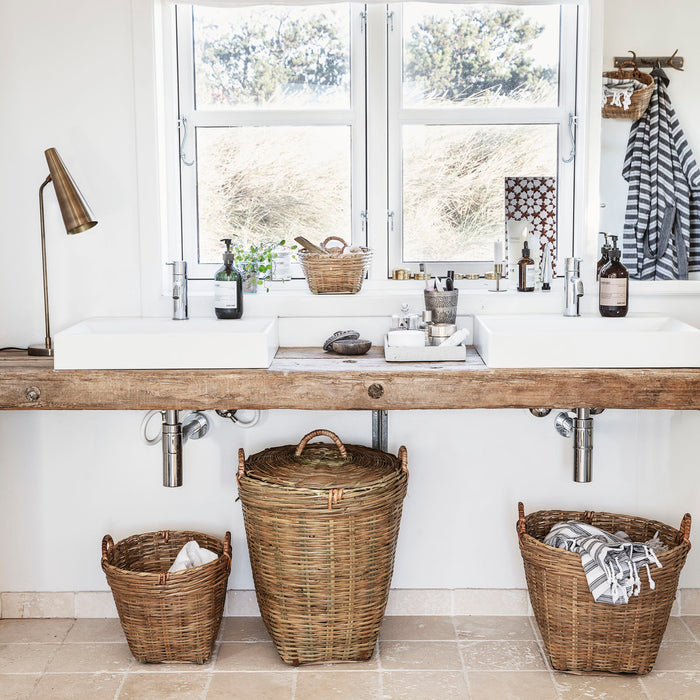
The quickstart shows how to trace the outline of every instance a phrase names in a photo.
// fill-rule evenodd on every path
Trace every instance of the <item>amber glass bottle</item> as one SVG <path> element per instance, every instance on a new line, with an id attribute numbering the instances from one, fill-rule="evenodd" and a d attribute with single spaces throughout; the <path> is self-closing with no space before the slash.
<path id="1" fill-rule="evenodd" d="M 628 311 L 629 293 L 629 272 L 620 261 L 621 252 L 617 245 L 617 236 L 611 236 L 613 240 L 613 246 L 610 252 L 610 262 L 601 269 L 599 281 L 599 310 L 602 317 L 625 317 Z"/>
<path id="2" fill-rule="evenodd" d="M 608 234 L 603 232 L 599 232 L 604 236 L 605 241 L 601 248 L 601 257 L 597 262 L 596 281 L 598 281 L 600 277 L 600 273 L 603 267 L 609 263 L 610 259 L 610 252 L 611 248 L 608 242 Z"/>
<path id="3" fill-rule="evenodd" d="M 521 259 L 518 262 L 518 291 L 525 292 L 533 292 L 535 284 L 535 267 L 534 260 L 530 258 L 530 253 L 527 241 L 525 241 L 523 246 Z"/>

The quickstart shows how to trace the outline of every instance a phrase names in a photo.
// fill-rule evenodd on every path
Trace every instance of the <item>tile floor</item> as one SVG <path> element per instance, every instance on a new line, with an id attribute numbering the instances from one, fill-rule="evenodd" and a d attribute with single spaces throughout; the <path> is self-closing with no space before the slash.
<path id="1" fill-rule="evenodd" d="M 676 700 L 700 698 L 700 617 L 671 618 L 654 671 L 646 677 L 584 677 L 550 672 L 531 618 L 502 616 L 412 617 L 386 617 L 379 640 L 378 651 L 369 662 L 356 664 L 314 665 L 294 669 L 280 661 L 259 618 L 225 617 L 212 660 L 202 666 L 185 664 L 143 665 L 132 660 L 117 619 L 0 619 L 0 699 L 65 700 L 220 700 L 327 700 L 446 700 L 471 698 L 477 700 L 571 700 L 575 698 L 617 700 Z"/>

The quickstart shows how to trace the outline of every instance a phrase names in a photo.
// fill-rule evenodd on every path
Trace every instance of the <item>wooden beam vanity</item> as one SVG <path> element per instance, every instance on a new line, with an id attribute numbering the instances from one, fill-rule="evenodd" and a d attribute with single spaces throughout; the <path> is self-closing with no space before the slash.
<path id="1" fill-rule="evenodd" d="M 24 352 L 0 352 L 0 410 L 32 409 L 61 410 L 234 409 L 383 410 L 551 407 L 555 408 L 594 407 L 625 409 L 700 409 L 700 368 L 661 369 L 488 369 L 473 348 L 469 348 L 466 362 L 420 363 L 386 363 L 382 348 L 372 348 L 368 354 L 356 357 L 332 355 L 315 348 L 280 348 L 269 369 L 211 370 L 54 370 L 52 359 L 28 357 Z"/>

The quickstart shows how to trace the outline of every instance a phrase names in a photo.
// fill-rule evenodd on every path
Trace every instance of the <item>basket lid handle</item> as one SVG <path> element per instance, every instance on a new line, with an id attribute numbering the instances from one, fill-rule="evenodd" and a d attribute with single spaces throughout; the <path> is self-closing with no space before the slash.
<path id="1" fill-rule="evenodd" d="M 315 437 L 322 435 L 329 437 L 334 442 L 343 458 L 347 458 L 347 451 L 344 445 L 338 436 L 330 430 L 322 429 L 318 429 L 310 432 L 302 438 L 295 450 L 294 455 L 296 457 L 300 457 L 308 442 Z"/>
<path id="2" fill-rule="evenodd" d="M 692 519 L 690 514 L 686 513 L 683 517 L 679 528 L 683 541 L 690 543 L 689 537 L 690 533 Z"/>
<path id="3" fill-rule="evenodd" d="M 524 506 L 523 502 L 518 502 L 518 516 L 517 529 L 518 535 L 520 539 L 526 534 L 526 528 L 525 519 Z"/>
<path id="4" fill-rule="evenodd" d="M 341 246 L 334 246 L 331 248 L 340 248 L 341 253 L 348 245 L 345 240 L 337 236 L 329 236 L 322 242 L 321 246 L 325 252 L 331 252 L 327 245 L 331 241 L 337 241 L 341 243 Z"/>
<path id="5" fill-rule="evenodd" d="M 113 556 L 114 544 L 113 538 L 108 533 L 103 537 L 102 544 L 102 563 L 108 563 L 112 560 Z"/>

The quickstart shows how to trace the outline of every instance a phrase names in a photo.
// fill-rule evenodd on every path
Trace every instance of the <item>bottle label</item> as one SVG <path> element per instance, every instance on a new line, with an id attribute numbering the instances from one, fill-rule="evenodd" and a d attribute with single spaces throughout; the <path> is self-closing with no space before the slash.
<path id="1" fill-rule="evenodd" d="M 535 271 L 535 264 L 531 265 L 527 265 L 525 272 L 525 278 L 526 288 L 531 288 L 535 286 L 535 280 L 536 276 Z"/>
<path id="2" fill-rule="evenodd" d="M 238 308 L 238 304 L 237 281 L 215 281 L 214 288 L 214 304 L 215 308 L 224 309 L 232 309 L 234 310 Z"/>
<path id="3" fill-rule="evenodd" d="M 623 307 L 627 305 L 627 292 L 628 278 L 608 278 L 600 277 L 599 305 L 604 306 L 614 306 Z"/>

